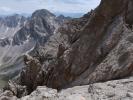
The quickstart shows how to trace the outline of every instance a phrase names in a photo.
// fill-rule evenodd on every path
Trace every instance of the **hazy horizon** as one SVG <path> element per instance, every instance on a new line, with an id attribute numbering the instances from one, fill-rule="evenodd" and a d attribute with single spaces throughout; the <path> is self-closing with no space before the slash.
<path id="1" fill-rule="evenodd" d="M 69 0 L 55 0 L 57 1 L 53 0 L 7 0 L 9 1 L 4 0 L 0 0 L 0 15 L 4 15 L 5 17 L 5 15 L 20 14 L 30 15 L 35 11 L 39 9 L 46 9 L 53 13 L 58 14 L 56 15 L 62 14 L 66 16 L 76 16 L 74 15 L 80 16 L 88 12 L 92 9 L 93 9 L 99 5 L 100 1 L 101 0 L 75 0 L 77 1 Z"/>

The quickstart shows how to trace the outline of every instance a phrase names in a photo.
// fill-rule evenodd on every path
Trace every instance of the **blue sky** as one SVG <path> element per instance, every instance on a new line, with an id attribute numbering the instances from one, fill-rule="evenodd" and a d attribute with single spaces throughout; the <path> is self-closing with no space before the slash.
<path id="1" fill-rule="evenodd" d="M 17 13 L 21 14 L 22 13 L 30 14 L 36 10 L 39 9 L 47 9 L 51 11 L 51 12 L 62 13 L 85 13 L 89 11 L 90 9 L 94 9 L 98 4 L 99 6 L 100 0 L 0 0 L 0 15 L 5 15 L 10 14 Z"/>

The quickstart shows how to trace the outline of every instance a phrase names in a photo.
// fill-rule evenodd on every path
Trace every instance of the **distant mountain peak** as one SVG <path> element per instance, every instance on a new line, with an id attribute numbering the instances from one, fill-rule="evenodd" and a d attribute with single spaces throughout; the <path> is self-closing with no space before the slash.
<path id="1" fill-rule="evenodd" d="M 54 14 L 49 11 L 45 9 L 39 9 L 41 10 L 36 10 L 32 15 L 32 17 L 44 16 L 42 17 L 47 16 L 56 16 Z"/>

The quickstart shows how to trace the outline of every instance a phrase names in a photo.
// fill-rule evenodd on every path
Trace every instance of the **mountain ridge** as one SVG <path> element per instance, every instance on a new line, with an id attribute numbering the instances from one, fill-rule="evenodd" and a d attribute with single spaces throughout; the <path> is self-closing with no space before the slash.
<path id="1" fill-rule="evenodd" d="M 31 17 L 25 18 L 22 16 L 17 14 L 10 16 L 2 18 L 1 19 L 1 25 L 3 25 L 6 27 L 1 27 L 1 30 L 10 29 L 10 27 L 14 30 L 13 32 L 10 30 L 4 33 L 3 34 L 4 37 L 1 36 L 0 41 L 0 49 L 1 55 L 0 60 L 1 64 L 0 71 L 1 72 L 0 77 L 6 77 L 6 79 L 9 79 L 8 76 L 13 76 L 13 77 L 21 70 L 24 65 L 25 67 L 23 60 L 23 55 L 27 53 L 31 50 L 35 48 L 36 44 L 40 45 L 44 45 L 47 40 L 54 32 L 58 27 L 59 25 L 63 23 L 66 18 L 64 17 L 60 18 L 60 19 L 50 12 L 44 9 L 39 10 L 35 11 Z M 44 15 L 40 16 L 43 12 Z M 12 23 L 16 23 L 14 24 L 12 26 Z M 21 60 L 17 60 L 20 59 L 21 57 Z M 19 20 L 20 18 L 20 22 Z M 9 25 L 9 29 L 8 27 Z M 18 64 L 19 63 L 21 64 Z"/>
<path id="2" fill-rule="evenodd" d="M 4 96 L 10 93 L 12 98 L 14 97 L 19 100 L 20 97 L 23 100 L 42 99 L 47 100 L 51 99 L 52 100 L 73 100 L 74 97 L 80 100 L 95 100 L 99 99 L 104 100 L 110 100 L 119 99 L 117 100 L 126 99 L 133 99 L 132 83 L 133 67 L 133 43 L 132 45 L 133 34 L 132 27 L 133 23 L 132 19 L 133 1 L 131 0 L 102 0 L 99 6 L 94 10 L 86 14 L 80 18 L 71 19 L 67 20 L 62 24 L 57 29 L 47 40 L 43 46 L 38 41 L 37 43 L 34 49 L 33 49 L 28 53 L 24 56 L 24 62 L 25 66 L 18 77 L 11 81 L 10 81 L 4 92 Z M 44 25 L 45 21 L 39 19 L 39 24 L 36 25 L 47 26 L 44 28 L 50 29 L 54 28 Z M 37 30 L 33 25 L 32 29 Z M 44 15 L 40 17 L 45 17 Z M 54 23 L 55 27 L 57 25 Z"/>

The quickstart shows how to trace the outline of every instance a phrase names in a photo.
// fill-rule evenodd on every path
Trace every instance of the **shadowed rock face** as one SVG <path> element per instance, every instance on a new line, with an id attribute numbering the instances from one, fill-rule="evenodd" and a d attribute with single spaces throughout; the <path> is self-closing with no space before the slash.
<path id="1" fill-rule="evenodd" d="M 51 35 L 48 39 L 45 45 L 36 45 L 34 49 L 26 56 L 24 60 L 26 66 L 22 71 L 17 81 L 21 85 L 26 85 L 29 93 L 30 93 L 37 88 L 37 86 L 45 85 L 57 89 L 61 89 L 79 85 L 87 85 L 91 83 L 100 82 L 111 80 L 124 78 L 133 75 L 133 41 L 132 43 L 133 36 L 133 32 L 131 27 L 133 23 L 132 22 L 132 13 L 133 7 L 132 9 L 133 4 L 132 0 L 102 0 L 100 5 L 93 11 L 92 11 L 81 18 L 77 19 L 73 19 L 69 21 L 64 24 L 57 30 L 55 34 Z M 40 25 L 43 20 L 39 21 L 38 16 L 33 19 L 38 19 L 37 23 Z M 50 26 L 44 25 L 49 29 L 53 29 L 53 27 L 48 27 Z M 41 17 L 46 17 L 42 13 Z M 36 29 L 36 27 L 33 28 Z"/>
<path id="2" fill-rule="evenodd" d="M 115 51 L 116 53 L 118 47 L 117 47 L 123 40 L 122 36 L 127 35 L 126 29 L 124 28 L 125 20 L 125 13 L 127 9 L 128 1 L 128 0 L 122 1 L 124 0 L 113 1 L 107 0 L 103 0 L 99 6 L 92 14 L 88 21 L 82 30 L 78 33 L 80 35 L 79 36 L 75 42 L 71 44 L 71 45 L 64 53 L 61 57 L 56 60 L 56 62 L 52 68 L 52 72 L 49 72 L 48 77 L 49 77 L 46 81 L 46 85 L 50 87 L 57 88 L 63 88 L 69 86 L 78 85 L 82 85 L 100 81 L 105 81 L 117 78 L 122 78 L 122 77 L 130 75 L 132 71 L 132 67 L 130 63 L 132 62 L 132 59 L 129 58 L 128 62 L 125 61 L 125 70 L 121 69 L 121 72 L 119 68 L 124 68 L 119 65 L 116 66 L 113 62 L 118 56 L 122 55 L 123 51 L 121 54 L 115 54 Z M 113 60 L 109 60 L 112 59 L 108 57 L 110 54 Z M 114 49 L 114 53 L 112 55 L 112 53 Z M 124 47 L 123 49 L 128 49 Z M 51 67 L 51 65 L 48 66 Z M 129 53 L 131 52 L 130 50 Z"/>
<path id="3" fill-rule="evenodd" d="M 126 23 L 128 23 L 130 27 L 131 27 L 133 23 L 133 18 L 132 20 L 133 12 L 132 14 L 133 8 L 132 4 L 133 6 L 133 1 L 129 0 L 131 1 L 127 1 L 129 2 L 127 7 L 128 9 L 126 12 Z"/>
<path id="4" fill-rule="evenodd" d="M 65 24 L 59 31 L 61 35 L 57 34 L 55 35 L 56 38 L 54 39 L 49 40 L 43 50 L 44 51 L 43 56 L 34 57 L 33 59 L 38 59 L 44 57 L 45 59 L 41 60 L 41 67 L 39 72 L 35 74 L 34 78 L 36 79 L 36 83 L 33 86 L 35 87 L 39 85 L 45 85 L 53 88 L 60 89 L 72 86 L 79 85 L 83 85 L 101 81 L 105 81 L 120 78 L 126 77 L 131 75 L 133 71 L 133 67 L 132 50 L 133 49 L 132 44 L 130 41 L 133 34 L 131 28 L 128 27 L 128 25 L 132 25 L 132 5 L 132 0 L 102 0 L 100 5 L 93 11 L 83 17 L 79 19 L 74 19 Z M 48 45 L 53 43 L 56 49 L 53 54 L 49 53 L 45 53 L 52 49 L 45 49 L 52 46 Z M 57 37 L 56 36 L 59 35 L 60 39 L 59 40 L 65 37 L 65 42 L 62 46 L 61 42 L 54 43 Z M 28 68 L 27 67 L 21 76 L 28 77 L 27 72 Z M 27 85 L 29 81 L 22 77 L 23 81 L 23 85 Z M 50 60 L 46 59 L 52 56 Z M 51 56 L 45 56 L 48 54 Z M 54 42 L 50 41 L 53 40 Z"/>

